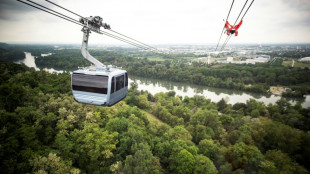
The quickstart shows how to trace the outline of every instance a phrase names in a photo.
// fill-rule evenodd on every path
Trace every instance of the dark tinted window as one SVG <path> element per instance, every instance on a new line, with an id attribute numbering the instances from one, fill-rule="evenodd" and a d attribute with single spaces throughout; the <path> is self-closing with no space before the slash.
<path id="1" fill-rule="evenodd" d="M 114 81 L 115 77 L 112 77 L 111 90 L 111 94 L 114 93 L 115 83 L 115 79 Z"/>
<path id="2" fill-rule="evenodd" d="M 124 86 L 124 76 L 122 75 L 123 76 L 116 77 L 116 91 L 117 91 L 123 88 Z"/>
<path id="3" fill-rule="evenodd" d="M 125 73 L 125 78 L 126 82 L 125 80 L 125 86 L 128 86 L 128 75 L 129 74 Z"/>
<path id="4" fill-rule="evenodd" d="M 82 74 L 74 73 L 72 76 L 72 89 L 75 90 L 89 92 L 105 94 L 107 94 L 108 82 L 108 76 L 92 75 Z"/>

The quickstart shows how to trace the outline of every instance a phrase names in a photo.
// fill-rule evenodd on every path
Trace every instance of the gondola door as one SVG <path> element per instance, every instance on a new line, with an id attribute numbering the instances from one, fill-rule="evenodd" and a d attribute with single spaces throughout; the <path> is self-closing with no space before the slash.
<path id="1" fill-rule="evenodd" d="M 124 74 L 121 75 L 112 77 L 111 82 L 111 88 L 110 101 L 110 105 L 112 105 L 119 101 L 120 100 L 125 97 L 126 94 L 124 93 L 126 92 L 124 88 L 125 84 L 125 79 Z"/>

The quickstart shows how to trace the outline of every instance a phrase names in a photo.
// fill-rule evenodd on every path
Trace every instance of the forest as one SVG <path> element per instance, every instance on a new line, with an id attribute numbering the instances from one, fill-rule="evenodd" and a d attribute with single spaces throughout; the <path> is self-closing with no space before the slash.
<path id="1" fill-rule="evenodd" d="M 9 61 L 13 61 L 11 62 L 21 60 L 25 58 L 25 53 L 20 50 L 16 49 L 12 49 L 12 46 L 8 44 L 2 43 L 0 43 L 0 60 Z"/>
<path id="2" fill-rule="evenodd" d="M 291 97 L 302 97 L 307 94 L 310 94 L 310 70 L 307 68 L 294 68 L 284 67 L 280 64 L 271 65 L 267 64 L 253 65 L 221 64 L 215 65 L 210 67 L 205 64 L 197 62 L 188 63 L 187 56 L 194 56 L 192 55 L 180 55 L 176 54 L 166 55 L 160 55 L 164 61 L 159 61 L 149 60 L 148 57 L 152 57 L 156 53 L 139 52 L 135 50 L 127 49 L 122 49 L 116 52 L 112 51 L 94 49 L 89 52 L 100 61 L 106 64 L 113 64 L 124 68 L 132 75 L 156 79 L 200 85 L 219 88 L 223 88 L 261 93 L 267 93 L 271 85 L 272 86 L 284 86 L 292 89 L 292 91 L 288 91 L 284 96 Z M 61 70 L 73 71 L 78 67 L 91 65 L 81 55 L 79 49 L 66 49 L 57 51 L 55 54 L 47 57 L 39 57 L 35 60 L 38 67 L 43 68 L 53 68 Z"/>
<path id="3" fill-rule="evenodd" d="M 92 173 L 135 174 L 145 173 L 156 174 L 162 173 L 229 174 L 255 173 L 264 174 L 287 173 L 302 174 L 309 173 L 310 155 L 310 108 L 302 108 L 300 104 L 292 105 L 284 99 L 279 100 L 275 105 L 267 105 L 250 99 L 247 103 L 227 104 L 224 99 L 215 104 L 202 96 L 187 97 L 183 98 L 175 95 L 174 91 L 152 95 L 146 91 L 137 91 L 137 83 L 132 83 L 126 98 L 112 107 L 103 107 L 77 103 L 72 97 L 69 73 L 53 74 L 43 71 L 36 71 L 32 68 L 0 60 L 0 147 L 1 173 Z M 116 59 L 110 62 L 133 64 Z M 274 71 L 281 73 L 281 69 Z"/>

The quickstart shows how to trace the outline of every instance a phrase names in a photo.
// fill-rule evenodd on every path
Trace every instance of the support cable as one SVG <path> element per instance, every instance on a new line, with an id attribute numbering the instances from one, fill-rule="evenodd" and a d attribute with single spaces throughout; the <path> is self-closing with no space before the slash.
<path id="1" fill-rule="evenodd" d="M 248 1 L 249 0 L 246 0 L 245 4 L 244 5 L 237 18 L 236 21 L 235 21 L 233 26 L 235 26 L 235 25 L 239 18 L 242 12 Z"/>
<path id="2" fill-rule="evenodd" d="M 220 50 L 221 52 L 223 50 L 230 39 L 232 35 L 231 35 L 227 36 L 227 37 Z"/>
<path id="3" fill-rule="evenodd" d="M 53 10 L 49 8 L 34 2 L 30 0 L 25 0 L 32 3 L 38 6 L 46 9 L 55 13 L 63 16 L 69 19 L 74 21 L 79 22 L 79 21 L 70 17 L 58 12 Z"/>
<path id="4" fill-rule="evenodd" d="M 159 52 L 160 52 L 158 49 L 143 43 L 132 38 L 127 36 L 115 31 L 111 30 L 109 31 L 111 31 L 122 36 L 132 40 L 147 47 L 151 48 Z M 58 7 L 67 11 L 71 13 L 87 20 L 86 18 L 72 11 L 68 10 L 68 9 L 57 4 L 48 0 L 44 0 Z"/>
<path id="5" fill-rule="evenodd" d="M 241 19 L 242 21 L 244 17 L 247 13 L 249 9 L 254 1 L 255 0 L 252 0 L 251 4 L 249 6 Z"/>
<path id="6" fill-rule="evenodd" d="M 77 22 L 74 20 L 69 19 L 62 16 L 60 16 L 49 11 L 45 10 L 41 8 L 28 3 L 20 0 L 16 0 L 18 1 L 25 4 L 35 8 L 43 11 L 50 14 L 54 15 L 58 17 L 66 20 L 70 22 L 74 23 L 78 25 L 85 26 L 83 25 L 78 22 Z"/>
<path id="7" fill-rule="evenodd" d="M 149 45 L 143 43 L 139 41 L 125 35 L 120 33 L 113 30 L 108 30 L 122 36 L 132 40 L 146 46 L 152 48 L 157 51 L 162 52 L 156 48 Z"/>
<path id="8" fill-rule="evenodd" d="M 155 52 L 155 51 L 151 49 L 138 44 L 127 40 L 125 39 L 114 35 L 103 31 L 93 31 L 99 33 L 99 34 L 103 34 L 113 38 L 124 42 L 137 47 L 142 49 L 147 50 L 154 52 Z M 69 18 L 62 17 L 67 15 L 63 15 L 61 16 L 51 12 L 43 9 L 41 8 L 28 3 L 20 0 L 16 0 L 18 1 L 25 4 L 35 8 L 41 10 L 45 12 L 53 15 L 68 21 L 81 26 L 86 27 L 90 29 L 89 27 L 80 23 L 73 19 L 72 21 L 72 17 L 71 20 L 69 16 Z M 30 0 L 26 0 L 29 1 L 30 3 Z M 46 7 L 45 7 L 45 8 L 49 9 Z"/>
<path id="9" fill-rule="evenodd" d="M 69 12 L 80 17 L 86 19 L 84 17 L 67 9 L 59 5 L 48 0 L 44 0 L 56 6 Z"/>

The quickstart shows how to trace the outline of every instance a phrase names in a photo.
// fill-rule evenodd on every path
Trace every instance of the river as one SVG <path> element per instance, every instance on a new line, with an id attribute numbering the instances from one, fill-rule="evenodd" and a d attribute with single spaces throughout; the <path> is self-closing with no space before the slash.
<path id="1" fill-rule="evenodd" d="M 161 80 L 145 78 L 140 77 L 130 76 L 129 83 L 135 81 L 138 85 L 138 90 L 145 90 L 149 91 L 153 95 L 157 93 L 162 92 L 175 91 L 177 95 L 181 96 L 184 98 L 185 96 L 192 97 L 195 95 L 203 96 L 209 99 L 213 102 L 219 102 L 223 97 L 225 101 L 230 104 L 241 103 L 246 103 L 247 100 L 252 99 L 263 102 L 267 105 L 270 104 L 274 104 L 282 97 L 274 95 L 264 95 L 260 94 L 241 91 L 237 91 L 228 89 L 215 88 L 203 86 L 173 82 Z M 36 68 L 34 69 L 39 70 L 35 63 L 35 57 L 29 53 L 25 52 L 26 58 L 23 60 L 15 63 L 24 63 L 26 66 Z M 300 103 L 305 108 L 310 107 L 310 95 L 308 95 L 302 99 L 296 99 L 288 98 L 288 101 L 292 104 Z M 59 71 L 52 69 L 46 69 L 45 67 L 44 71 L 45 70 L 51 73 L 54 72 L 58 73 L 62 73 L 64 71 Z M 40 56 L 47 56 L 52 54 L 43 54 Z"/>
<path id="2" fill-rule="evenodd" d="M 153 95 L 157 93 L 162 92 L 175 91 L 177 95 L 181 96 L 184 98 L 185 96 L 192 97 L 195 95 L 203 96 L 209 99 L 213 102 L 219 102 L 223 97 L 225 101 L 230 104 L 241 103 L 246 103 L 247 100 L 251 99 L 255 99 L 256 101 L 260 101 L 267 105 L 270 104 L 274 104 L 282 97 L 274 95 L 266 95 L 255 93 L 246 92 L 227 89 L 215 88 L 190 84 L 187 84 L 167 81 L 154 79 L 145 78 L 130 76 L 129 82 L 133 81 L 137 82 L 139 90 L 145 90 L 149 91 Z M 301 103 L 304 108 L 310 107 L 310 95 L 307 95 L 306 98 L 297 99 L 287 98 L 290 103 L 294 105 L 297 103 Z"/>
<path id="3" fill-rule="evenodd" d="M 34 68 L 37 71 L 41 70 L 36 66 L 35 62 L 35 58 L 37 57 L 31 55 L 31 53 L 25 52 L 25 59 L 18 61 L 14 62 L 18 64 L 25 64 L 26 66 Z M 51 69 L 47 68 L 44 68 L 44 70 L 49 72 L 52 73 L 54 72 L 59 73 L 63 73 L 63 71 L 58 71 L 52 68 Z M 51 55 L 51 53 L 47 53 L 49 54 L 41 54 L 42 57 L 43 55 L 43 57 Z"/>

